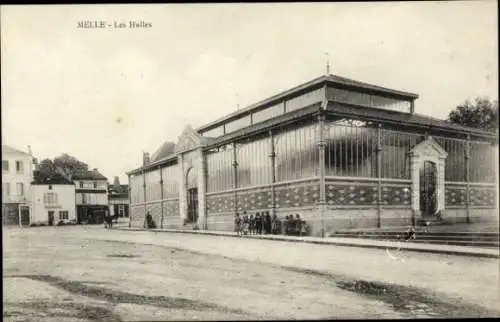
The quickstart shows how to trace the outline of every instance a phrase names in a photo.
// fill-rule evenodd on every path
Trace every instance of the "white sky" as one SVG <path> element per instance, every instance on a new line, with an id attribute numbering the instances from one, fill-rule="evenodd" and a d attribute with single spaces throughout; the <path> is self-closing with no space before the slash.
<path id="1" fill-rule="evenodd" d="M 497 1 L 445 1 L 438 3 L 430 2 L 402 3 L 228 4 L 19 6 L 1 6 L 2 143 L 23 150 L 30 144 L 37 158 L 52 158 L 66 152 L 98 169 L 111 180 L 119 174 L 122 183 L 126 182 L 125 172 L 140 165 L 143 150 L 153 153 L 166 140 L 176 141 L 186 123 L 197 127 L 234 111 L 238 102 L 243 107 L 323 74 L 325 70 L 326 52 L 330 55 L 331 72 L 337 75 L 420 94 L 415 106 L 418 113 L 445 118 L 451 109 L 466 99 L 485 95 L 493 99 L 498 98 L 498 72 Z M 115 21 L 142 20 L 154 26 L 147 29 L 76 29 L 78 20 L 98 20 Z"/>

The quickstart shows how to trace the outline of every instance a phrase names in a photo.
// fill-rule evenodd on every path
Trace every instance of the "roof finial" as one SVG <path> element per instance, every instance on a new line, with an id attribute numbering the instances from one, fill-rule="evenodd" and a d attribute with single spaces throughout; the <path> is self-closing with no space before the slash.
<path id="1" fill-rule="evenodd" d="M 330 53 L 326 52 L 326 75 L 330 75 L 330 69 L 329 58 L 329 54 Z"/>
<path id="2" fill-rule="evenodd" d="M 239 98 L 238 92 L 237 94 L 236 92 L 236 96 L 237 110 L 239 110 L 240 109 Z"/>

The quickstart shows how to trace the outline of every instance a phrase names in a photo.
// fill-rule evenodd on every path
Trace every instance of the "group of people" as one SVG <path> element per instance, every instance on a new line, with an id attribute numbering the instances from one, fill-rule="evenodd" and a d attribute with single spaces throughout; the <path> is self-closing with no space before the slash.
<path id="1" fill-rule="evenodd" d="M 234 222 L 235 226 L 234 230 L 238 235 L 267 234 L 271 234 L 276 235 L 280 234 L 301 236 L 307 234 L 307 225 L 305 221 L 301 220 L 299 213 L 295 217 L 292 215 L 287 215 L 284 220 L 279 219 L 275 213 L 272 217 L 268 211 L 262 212 L 263 213 L 257 212 L 254 217 L 254 214 L 248 215 L 246 211 L 244 211 L 242 216 L 238 213 L 236 213 Z"/>

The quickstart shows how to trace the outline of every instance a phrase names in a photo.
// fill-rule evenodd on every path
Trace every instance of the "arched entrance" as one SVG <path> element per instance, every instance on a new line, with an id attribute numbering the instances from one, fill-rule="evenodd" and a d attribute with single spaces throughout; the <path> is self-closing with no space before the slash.
<path id="1" fill-rule="evenodd" d="M 429 220 L 431 216 L 435 216 L 445 209 L 445 184 L 444 180 L 445 168 L 445 161 L 447 157 L 446 151 L 430 136 L 415 146 L 411 152 L 410 157 L 410 161 L 412 184 L 411 192 L 412 194 L 412 208 L 413 212 L 412 219 L 413 224 L 415 219 L 419 220 L 425 218 Z"/>
<path id="2" fill-rule="evenodd" d="M 187 173 L 186 176 L 187 203 L 187 223 L 193 223 L 197 222 L 198 218 L 198 185 L 196 171 L 194 168 L 190 168 Z"/>
<path id="3" fill-rule="evenodd" d="M 426 160 L 423 163 L 420 169 L 420 211 L 423 216 L 431 216 L 437 214 L 437 167 L 435 162 Z"/>

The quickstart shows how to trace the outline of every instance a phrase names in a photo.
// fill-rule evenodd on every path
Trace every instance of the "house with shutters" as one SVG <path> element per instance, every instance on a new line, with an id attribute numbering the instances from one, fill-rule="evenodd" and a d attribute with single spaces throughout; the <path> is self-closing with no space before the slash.
<path id="1" fill-rule="evenodd" d="M 97 167 L 92 170 L 80 170 L 72 174 L 72 180 L 75 185 L 76 201 L 76 209 L 77 223 L 82 224 L 103 224 L 105 213 L 109 211 L 108 200 L 108 179 L 97 170 Z"/>
<path id="2" fill-rule="evenodd" d="M 36 161 L 31 152 L 31 149 L 28 145 L 28 153 L 6 145 L 2 145 L 2 223 L 5 225 L 17 225 L 21 224 L 25 225 L 29 225 L 31 195 L 30 197 L 30 184 L 33 179 L 33 172 Z"/>
<path id="3" fill-rule="evenodd" d="M 32 210 L 30 218 L 30 226 L 45 225 L 51 226 L 61 223 L 67 224 L 76 223 L 76 219 L 75 186 L 73 182 L 59 172 L 50 177 L 36 181 L 31 182 L 31 200 Z"/>

